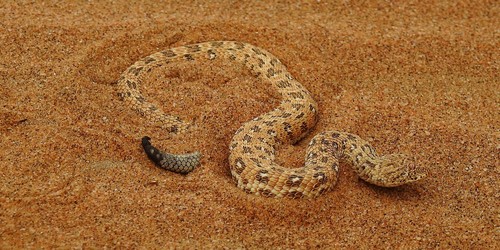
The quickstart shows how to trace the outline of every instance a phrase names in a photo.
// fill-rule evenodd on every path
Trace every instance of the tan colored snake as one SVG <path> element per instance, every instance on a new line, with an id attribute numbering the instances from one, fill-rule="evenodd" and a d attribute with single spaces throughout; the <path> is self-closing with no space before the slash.
<path id="1" fill-rule="evenodd" d="M 246 43 L 230 41 L 215 41 L 183 46 L 162 51 L 146 57 L 136 62 L 123 73 L 118 81 L 118 95 L 126 104 L 150 120 L 162 123 L 164 128 L 175 134 L 184 132 L 190 127 L 188 123 L 175 116 L 167 114 L 144 98 L 139 90 L 143 74 L 156 67 L 169 63 L 202 59 L 209 60 L 228 60 L 245 65 L 254 73 L 268 82 L 282 95 L 282 101 L 278 107 L 243 124 L 236 132 L 231 142 L 229 160 L 232 177 L 238 187 L 249 193 L 271 197 L 288 197 L 292 198 L 315 197 L 333 187 L 337 183 L 339 160 L 345 160 L 350 163 L 355 171 L 363 180 L 376 185 L 387 187 L 393 187 L 416 181 L 424 177 L 424 173 L 417 168 L 413 160 L 403 155 L 397 154 L 378 156 L 372 146 L 364 140 L 353 134 L 334 131 L 320 133 L 312 139 L 306 153 L 305 166 L 300 168 L 285 168 L 275 163 L 275 152 L 279 145 L 294 143 L 303 138 L 315 124 L 317 120 L 317 105 L 307 90 L 288 72 L 286 68 L 275 56 L 263 49 Z M 169 154 L 157 149 L 149 143 L 149 137 L 144 137 L 142 143 L 148 156 L 159 165 L 174 172 L 187 173 L 193 170 L 199 164 L 200 154 L 176 155 Z"/>

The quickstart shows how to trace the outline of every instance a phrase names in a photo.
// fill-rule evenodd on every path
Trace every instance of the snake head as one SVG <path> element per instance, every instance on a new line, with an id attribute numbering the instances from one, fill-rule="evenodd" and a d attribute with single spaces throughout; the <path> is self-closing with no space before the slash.
<path id="1" fill-rule="evenodd" d="M 389 154 L 381 157 L 379 165 L 374 172 L 372 178 L 369 182 L 379 186 L 390 187 L 394 187 L 417 181 L 425 177 L 426 173 L 422 169 L 417 166 L 414 159 L 402 154 Z"/>

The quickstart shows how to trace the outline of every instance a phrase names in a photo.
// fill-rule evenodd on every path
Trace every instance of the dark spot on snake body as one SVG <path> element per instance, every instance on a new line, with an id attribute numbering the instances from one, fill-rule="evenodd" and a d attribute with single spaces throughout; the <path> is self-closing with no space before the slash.
<path id="1" fill-rule="evenodd" d="M 153 58 L 148 56 L 148 58 L 147 56 L 144 60 L 145 64 L 150 64 L 148 63 L 154 62 L 157 60 Z"/>
<path id="2" fill-rule="evenodd" d="M 193 61 L 194 59 L 192 55 L 190 54 L 184 54 L 184 58 L 189 61 Z"/>
<path id="3" fill-rule="evenodd" d="M 334 150 L 334 151 L 338 151 L 339 150 L 339 146 L 337 142 L 336 143 L 335 141 L 331 143 L 332 147 Z"/>
<path id="4" fill-rule="evenodd" d="M 172 133 L 177 133 L 178 131 L 178 126 L 176 125 L 171 126 L 168 130 L 168 131 Z"/>
<path id="5" fill-rule="evenodd" d="M 243 151 L 244 153 L 253 154 L 253 150 L 249 147 L 245 146 L 243 146 Z"/>
<path id="6" fill-rule="evenodd" d="M 265 55 L 259 48 L 253 47 L 252 50 L 253 51 L 258 55 L 264 55 L 265 57 Z"/>
<path id="7" fill-rule="evenodd" d="M 316 109 L 311 103 L 309 106 L 310 111 L 314 112 L 315 113 L 316 113 Z"/>
<path id="8" fill-rule="evenodd" d="M 267 184 L 269 180 L 268 171 L 266 170 L 260 170 L 256 175 L 256 180 L 262 183 Z"/>
<path id="9" fill-rule="evenodd" d="M 319 194 L 324 194 L 328 189 L 323 187 L 322 186 L 319 190 Z"/>
<path id="10" fill-rule="evenodd" d="M 312 169 L 315 171 L 319 171 L 323 169 L 324 168 L 320 166 L 316 166 Z"/>
<path id="11" fill-rule="evenodd" d="M 235 161 L 235 168 L 234 168 L 236 173 L 239 174 L 241 174 L 246 167 L 246 165 L 244 161 L 243 161 L 241 157 L 238 157 Z"/>
<path id="12" fill-rule="evenodd" d="M 287 118 L 291 116 L 293 114 L 288 113 L 284 113 L 280 116 L 283 118 Z"/>
<path id="13" fill-rule="evenodd" d="M 313 177 L 314 178 L 319 181 L 318 182 L 319 184 L 323 184 L 327 182 L 327 176 L 322 172 L 318 172 L 314 174 Z"/>
<path id="14" fill-rule="evenodd" d="M 304 95 L 302 93 L 298 92 L 292 92 L 288 94 L 290 96 L 296 99 L 304 99 Z"/>
<path id="15" fill-rule="evenodd" d="M 301 186 L 300 185 L 304 177 L 302 176 L 292 174 L 292 175 L 289 176 L 285 184 L 288 186 L 293 187 Z"/>
<path id="16" fill-rule="evenodd" d="M 143 68 L 144 67 L 137 67 L 137 68 L 132 66 L 132 67 L 129 68 L 129 73 L 131 73 L 135 75 L 136 76 L 138 75 Z"/>
<path id="17" fill-rule="evenodd" d="M 341 142 L 342 150 L 345 150 L 346 148 L 347 143 L 347 139 L 343 139 L 339 142 Z"/>
<path id="18" fill-rule="evenodd" d="M 336 132 L 334 133 L 332 133 L 332 138 L 336 138 L 340 137 L 340 134 Z"/>
<path id="19" fill-rule="evenodd" d="M 164 56 L 169 57 L 174 57 L 178 55 L 171 50 L 169 49 L 167 50 L 165 50 L 161 52 Z"/>
<path id="20" fill-rule="evenodd" d="M 271 156 L 273 152 L 270 150 L 264 148 L 264 152 L 269 156 Z"/>
<path id="21" fill-rule="evenodd" d="M 303 134 L 305 132 L 309 130 L 307 129 L 309 129 L 307 124 L 305 123 L 307 122 L 302 122 L 301 127 L 300 125 L 301 131 Z"/>
<path id="22" fill-rule="evenodd" d="M 249 57 L 250 59 L 250 55 L 246 54 L 244 54 L 244 61 L 243 59 L 244 64 L 247 64 L 248 62 Z"/>
<path id="23" fill-rule="evenodd" d="M 292 85 L 289 81 L 285 80 L 281 80 L 277 83 L 277 87 L 280 88 L 284 88 L 291 87 Z"/>
<path id="24" fill-rule="evenodd" d="M 144 103 L 145 102 L 145 98 L 142 96 L 137 96 L 136 99 L 139 103 Z"/>
<path id="25" fill-rule="evenodd" d="M 254 163 L 259 164 L 260 164 L 260 160 L 259 160 L 256 158 L 252 158 L 254 157 L 250 158 L 250 161 L 251 159 Z"/>
<path id="26" fill-rule="evenodd" d="M 347 134 L 347 138 L 351 140 L 356 141 L 357 139 L 357 137 L 351 134 Z"/>
<path id="27" fill-rule="evenodd" d="M 275 197 L 275 193 L 274 195 L 271 190 L 265 189 L 259 189 L 259 193 L 263 195 L 261 196 L 268 197 Z"/>
<path id="28" fill-rule="evenodd" d="M 128 87 L 132 89 L 136 89 L 137 87 L 136 83 L 132 81 L 128 80 L 126 80 L 126 83 Z"/>
<path id="29" fill-rule="evenodd" d="M 322 140 L 321 138 L 321 142 L 322 144 L 327 146 L 331 144 L 330 143 L 327 139 L 323 138 Z"/>
<path id="30" fill-rule="evenodd" d="M 275 120 L 271 120 L 273 121 L 264 121 L 262 122 L 268 126 L 273 126 L 275 122 L 276 123 L 278 121 Z"/>
<path id="31" fill-rule="evenodd" d="M 192 45 L 189 45 L 185 46 L 188 50 L 191 53 L 195 53 L 201 51 L 201 49 L 200 45 L 196 44 Z"/>
<path id="32" fill-rule="evenodd" d="M 251 143 L 252 137 L 247 134 L 245 134 L 245 137 L 244 135 L 243 140 L 249 143 L 250 141 Z"/>
<path id="33" fill-rule="evenodd" d="M 293 105 L 292 103 L 292 108 L 296 109 L 294 110 L 299 110 L 305 107 L 305 105 L 301 104 L 294 103 Z"/>
<path id="34" fill-rule="evenodd" d="M 219 41 L 214 41 L 210 43 L 212 47 L 221 47 L 224 43 L 225 42 Z"/>
<path id="35" fill-rule="evenodd" d="M 283 125 L 284 125 L 284 129 L 290 137 L 291 135 L 292 137 L 292 127 L 290 123 L 284 122 Z"/>
<path id="36" fill-rule="evenodd" d="M 263 59 L 259 58 L 258 61 L 258 65 L 261 69 L 265 63 Z"/>
<path id="37" fill-rule="evenodd" d="M 275 72 L 273 68 L 269 68 L 267 72 L 266 76 L 269 78 L 275 75 Z"/>
<path id="38" fill-rule="evenodd" d="M 149 110 L 153 111 L 158 110 L 156 109 L 158 108 L 153 105 L 152 105 L 148 107 L 149 109 Z"/>
<path id="39" fill-rule="evenodd" d="M 209 50 L 207 51 L 208 57 L 211 61 L 212 60 L 216 58 L 217 56 L 217 55 L 213 50 Z"/>
<path id="40" fill-rule="evenodd" d="M 310 141 L 309 146 L 315 145 L 317 143 L 317 139 L 314 138 Z"/>
<path id="41" fill-rule="evenodd" d="M 267 133 L 272 136 L 276 136 L 277 134 L 275 130 L 268 130 Z"/>
<path id="42" fill-rule="evenodd" d="M 294 79 L 292 75 L 288 73 L 284 76 L 290 80 L 293 80 Z"/>
<path id="43" fill-rule="evenodd" d="M 243 49 L 245 46 L 245 44 L 241 42 L 234 42 L 235 48 L 241 50 L 239 49 Z"/>
<path id="44" fill-rule="evenodd" d="M 374 162 L 369 161 L 365 161 L 362 165 L 363 169 L 366 167 L 370 168 L 374 168 L 376 164 L 372 163 Z"/>
<path id="45" fill-rule="evenodd" d="M 323 163 L 327 163 L 329 159 L 328 157 L 323 157 L 319 160 Z"/>
<path id="46" fill-rule="evenodd" d="M 242 178 L 242 183 L 243 185 L 247 185 L 248 183 L 248 179 L 244 178 Z M 249 188 L 248 190 L 250 190 Z"/>
<path id="47" fill-rule="evenodd" d="M 287 193 L 287 197 L 294 199 L 298 199 L 303 197 L 305 195 L 302 192 L 298 191 L 289 191 L 291 192 Z"/>
<path id="48" fill-rule="evenodd" d="M 294 118 L 298 119 L 302 118 L 305 114 L 303 112 L 301 113 Z"/>
<path id="49" fill-rule="evenodd" d="M 250 129 L 254 132 L 258 132 L 261 131 L 261 128 L 257 125 L 254 126 Z"/>
<path id="50" fill-rule="evenodd" d="M 229 57 L 229 59 L 233 61 L 236 60 L 236 56 L 233 54 L 232 53 Z"/>

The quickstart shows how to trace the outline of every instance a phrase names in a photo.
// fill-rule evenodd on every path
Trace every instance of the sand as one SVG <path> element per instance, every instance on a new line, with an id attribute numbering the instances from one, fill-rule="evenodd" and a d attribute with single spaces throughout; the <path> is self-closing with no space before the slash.
<path id="1" fill-rule="evenodd" d="M 410 1 L 405 2 L 307 1 L 301 3 L 281 1 L 179 1 L 136 3 L 125 1 L 0 1 L 0 165 L 0 248 L 100 248 L 104 247 L 193 248 L 456 248 L 492 249 L 500 246 L 499 179 L 500 154 L 499 113 L 499 5 L 493 1 Z M 404 153 L 413 155 L 429 175 L 418 183 L 391 189 L 373 186 L 359 180 L 348 165 L 341 165 L 340 180 L 335 188 L 317 199 L 307 200 L 271 199 L 245 194 L 231 180 L 227 158 L 229 141 L 237 128 L 244 122 L 275 107 L 281 98 L 267 83 L 257 79 L 241 66 L 225 62 L 199 62 L 171 65 L 154 70 L 144 80 L 143 93 L 164 109 L 196 124 L 196 128 L 186 134 L 173 137 L 126 106 L 117 98 L 115 84 L 120 74 L 136 60 L 166 48 L 211 40 L 237 40 L 263 47 L 277 56 L 319 103 L 320 117 L 318 124 L 302 142 L 280 149 L 278 161 L 291 167 L 301 167 L 307 142 L 320 131 L 339 130 L 357 134 L 371 142 L 380 153 Z M 148 134 L 156 145 L 175 154 L 198 150 L 204 154 L 201 167 L 185 177 L 153 166 L 140 147 L 140 138 Z"/>

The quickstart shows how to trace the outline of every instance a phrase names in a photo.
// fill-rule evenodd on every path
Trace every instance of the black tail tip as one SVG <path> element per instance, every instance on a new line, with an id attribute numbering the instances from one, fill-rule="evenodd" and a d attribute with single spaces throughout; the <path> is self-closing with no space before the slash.
<path id="1" fill-rule="evenodd" d="M 145 147 L 151 145 L 150 140 L 151 138 L 147 136 L 144 136 L 142 139 L 142 146 Z"/>
<path id="2" fill-rule="evenodd" d="M 161 165 L 161 162 L 163 159 L 161 151 L 154 147 L 150 142 L 151 137 L 145 136 L 142 139 L 142 146 L 145 152 L 150 159 L 154 162 L 159 165 Z"/>

